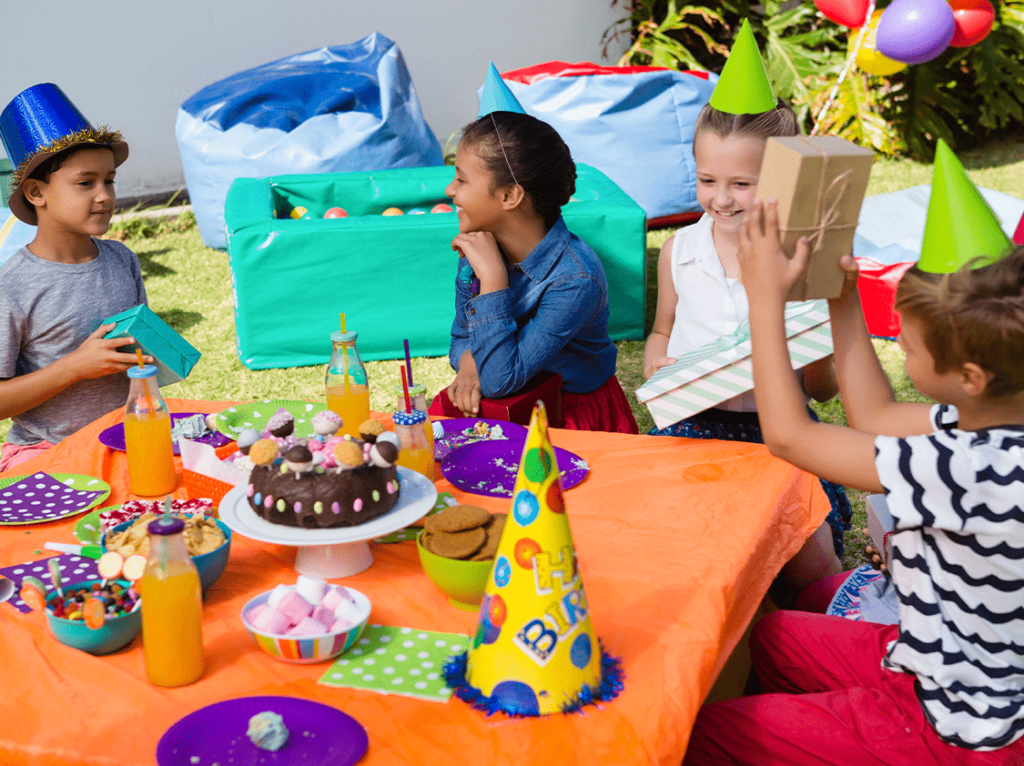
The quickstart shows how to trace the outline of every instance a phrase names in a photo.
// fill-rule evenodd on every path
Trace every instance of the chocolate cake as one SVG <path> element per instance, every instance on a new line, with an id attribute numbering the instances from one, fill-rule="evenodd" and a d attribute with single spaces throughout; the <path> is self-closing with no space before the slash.
<path id="1" fill-rule="evenodd" d="M 397 468 L 393 465 L 385 467 L 369 463 L 346 469 L 332 468 L 293 472 L 286 463 L 279 466 L 274 464 L 253 466 L 246 492 L 250 505 L 257 514 L 271 523 L 308 528 L 350 527 L 365 523 L 389 511 L 397 502 L 399 495 Z"/>

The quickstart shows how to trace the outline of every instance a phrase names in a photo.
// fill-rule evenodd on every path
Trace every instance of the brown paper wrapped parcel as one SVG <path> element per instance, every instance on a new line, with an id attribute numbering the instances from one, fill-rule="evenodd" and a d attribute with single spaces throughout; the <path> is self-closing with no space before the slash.
<path id="1" fill-rule="evenodd" d="M 803 235 L 809 239 L 812 251 L 806 272 L 793 288 L 787 299 L 793 301 L 839 297 L 844 277 L 837 260 L 844 254 L 852 254 L 855 231 L 875 153 L 846 140 L 832 136 L 803 137 L 770 137 L 767 142 L 757 189 L 757 198 L 763 201 L 777 199 L 783 249 L 790 258 L 794 254 L 796 241 Z"/>

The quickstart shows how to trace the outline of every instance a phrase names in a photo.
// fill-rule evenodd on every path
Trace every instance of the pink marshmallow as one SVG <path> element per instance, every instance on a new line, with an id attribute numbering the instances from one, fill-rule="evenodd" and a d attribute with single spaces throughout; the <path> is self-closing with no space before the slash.
<path id="1" fill-rule="evenodd" d="M 335 620 L 333 610 L 330 609 L 322 605 L 318 605 L 314 610 L 312 614 L 312 619 L 320 623 L 328 630 Z"/>
<path id="2" fill-rule="evenodd" d="M 330 626 L 330 633 L 340 633 L 348 630 L 352 628 L 353 624 L 345 620 L 337 620 Z"/>
<path id="3" fill-rule="evenodd" d="M 321 605 L 329 609 L 333 612 L 344 598 L 339 587 L 337 586 L 332 586 L 328 588 L 321 601 Z"/>
<path id="4" fill-rule="evenodd" d="M 267 607 L 254 618 L 250 619 L 247 614 L 247 619 L 252 626 L 262 632 L 273 635 L 285 635 L 291 622 L 286 615 L 275 609 Z"/>
<path id="5" fill-rule="evenodd" d="M 248 622 L 252 624 L 258 617 L 262 613 L 271 607 L 264 603 L 256 606 L 246 612 L 245 617 Z"/>
<path id="6" fill-rule="evenodd" d="M 324 625 L 311 617 L 307 617 L 287 631 L 286 635 L 293 636 L 303 636 L 322 635 L 328 632 Z"/>
<path id="7" fill-rule="evenodd" d="M 305 598 L 293 591 L 285 594 L 277 604 L 277 610 L 286 616 L 291 624 L 299 623 L 313 612 L 313 607 Z"/>

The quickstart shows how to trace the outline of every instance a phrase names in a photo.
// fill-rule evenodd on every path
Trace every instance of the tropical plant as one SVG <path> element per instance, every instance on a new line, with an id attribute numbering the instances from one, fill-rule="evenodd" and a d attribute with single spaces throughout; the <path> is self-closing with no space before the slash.
<path id="1" fill-rule="evenodd" d="M 632 32 L 632 43 L 620 63 L 722 70 L 723 52 L 731 43 L 742 19 L 749 19 L 777 94 L 792 104 L 806 128 L 820 132 L 841 135 L 890 156 L 908 154 L 928 161 L 938 137 L 961 149 L 978 144 L 995 132 L 1023 122 L 1024 114 L 1024 0 L 992 0 L 997 20 L 989 36 L 974 47 L 948 50 L 931 62 L 909 67 L 887 78 L 869 75 L 852 66 L 839 82 L 847 60 L 847 38 L 853 32 L 822 17 L 811 0 L 765 0 L 759 4 L 738 0 L 681 6 L 673 0 L 622 0 L 630 14 L 604 33 L 606 44 L 627 29 Z M 882 0 L 879 9 L 889 4 Z"/>

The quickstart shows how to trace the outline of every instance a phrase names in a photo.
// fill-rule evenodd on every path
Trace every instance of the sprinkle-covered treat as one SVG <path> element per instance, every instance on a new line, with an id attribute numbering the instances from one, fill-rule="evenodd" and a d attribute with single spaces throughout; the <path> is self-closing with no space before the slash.
<path id="1" fill-rule="evenodd" d="M 271 711 L 265 711 L 250 717 L 246 734 L 255 746 L 264 750 L 273 751 L 278 751 L 286 744 L 289 734 L 281 716 Z"/>

